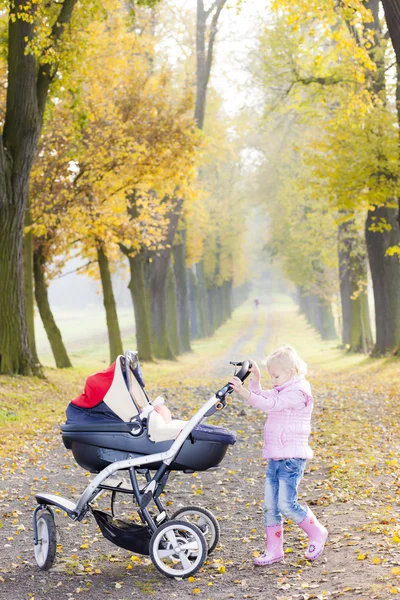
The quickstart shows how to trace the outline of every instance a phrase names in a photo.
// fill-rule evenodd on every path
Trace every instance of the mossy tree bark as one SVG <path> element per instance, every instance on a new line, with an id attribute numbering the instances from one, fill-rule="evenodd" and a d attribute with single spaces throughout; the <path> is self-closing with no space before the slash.
<path id="1" fill-rule="evenodd" d="M 26 311 L 26 315 L 29 345 L 33 360 L 39 367 L 39 360 L 37 352 L 35 336 L 34 315 L 34 311 L 33 258 L 33 237 L 31 232 L 29 232 L 24 234 L 23 246 L 24 250 L 24 290 Z M 25 218 L 25 227 L 31 226 L 32 222 L 31 213 L 29 207 L 27 207 Z"/>
<path id="2" fill-rule="evenodd" d="M 382 4 L 384 9 L 385 17 L 387 24 L 393 47 L 396 55 L 397 63 L 400 67 L 400 6 L 398 0 L 382 0 Z"/>
<path id="3" fill-rule="evenodd" d="M 195 268 L 198 285 L 198 293 L 199 291 L 198 301 L 199 309 L 200 309 L 198 322 L 199 324 L 199 337 L 205 337 L 211 334 L 211 328 L 209 319 L 208 298 L 208 293 L 205 280 L 204 271 L 204 263 L 202 260 L 200 263 L 196 264 Z"/>
<path id="4" fill-rule="evenodd" d="M 130 281 L 128 287 L 131 294 L 134 311 L 136 330 L 136 336 L 137 348 L 140 360 L 147 361 L 153 361 L 154 359 L 151 338 L 150 315 L 150 300 L 148 296 L 145 281 L 144 263 L 145 259 L 143 253 L 139 253 L 135 255 L 131 255 L 130 251 L 127 247 L 120 245 L 121 250 L 128 258 L 130 269 Z"/>
<path id="5" fill-rule="evenodd" d="M 179 339 L 178 325 L 179 321 L 177 311 L 177 289 L 174 270 L 170 264 L 168 271 L 166 287 L 167 297 L 167 310 L 168 330 L 169 342 L 173 353 L 177 355 L 181 353 L 180 338 Z"/>
<path id="6" fill-rule="evenodd" d="M 217 290 L 215 284 L 207 289 L 207 295 L 208 317 L 208 335 L 212 335 L 218 327 L 217 320 L 218 313 L 217 304 Z"/>
<path id="7" fill-rule="evenodd" d="M 342 316 L 342 343 L 348 347 L 351 352 L 367 352 L 371 349 L 373 344 L 369 312 L 369 307 L 367 285 L 367 261 L 365 245 L 358 234 L 353 219 L 339 225 L 338 238 L 339 269 Z"/>
<path id="8" fill-rule="evenodd" d="M 145 249 L 135 250 L 120 243 L 119 247 L 128 260 L 130 269 L 130 281 L 128 287 L 130 291 L 134 310 L 136 330 L 136 340 L 138 353 L 141 360 L 150 362 L 154 360 L 154 356 L 152 344 L 151 317 L 150 297 L 148 287 L 146 284 L 145 265 Z M 128 217 L 133 220 L 138 218 L 139 214 L 137 203 L 137 193 L 134 189 L 129 200 Z"/>
<path id="9" fill-rule="evenodd" d="M 301 311 L 305 316 L 310 325 L 314 327 L 324 340 L 336 339 L 337 335 L 334 320 L 331 302 L 327 298 L 321 297 L 299 288 L 299 306 Z"/>
<path id="10" fill-rule="evenodd" d="M 112 286 L 112 281 L 107 254 L 99 241 L 97 248 L 97 255 L 101 279 L 103 294 L 103 300 L 106 316 L 109 343 L 110 363 L 112 363 L 116 360 L 117 356 L 124 354 L 121 336 L 115 299 Z"/>
<path id="11" fill-rule="evenodd" d="M 387 352 L 398 353 L 400 346 L 400 263 L 398 255 L 390 256 L 386 254 L 387 248 L 400 244 L 400 237 L 399 208 L 394 208 L 387 206 L 378 207 L 373 211 L 369 211 L 366 223 L 366 239 L 373 286 L 375 305 L 376 339 L 374 354 L 381 355 Z M 376 231 L 372 230 L 381 219 L 386 219 L 386 223 L 391 226 L 390 231 Z"/>
<path id="12" fill-rule="evenodd" d="M 224 322 L 230 318 L 232 314 L 232 287 L 233 283 L 232 280 L 224 281 L 223 288 L 223 308 Z"/>
<path id="13" fill-rule="evenodd" d="M 176 286 L 177 321 L 179 340 L 179 353 L 191 351 L 190 338 L 190 326 L 189 303 L 189 292 L 188 279 L 186 265 L 186 235 L 184 231 L 180 234 L 182 238 L 181 242 L 173 246 L 174 270 Z"/>
<path id="14" fill-rule="evenodd" d="M 333 316 L 332 307 L 332 303 L 327 299 L 323 297 L 317 297 L 316 301 L 317 305 L 316 315 L 317 321 L 317 325 L 316 327 L 321 336 L 323 340 L 331 340 L 336 339 L 337 335 Z"/>
<path id="15" fill-rule="evenodd" d="M 36 301 L 43 324 L 51 347 L 57 368 L 68 368 L 72 366 L 62 339 L 61 332 L 57 326 L 49 304 L 47 284 L 45 278 L 44 267 L 46 259 L 43 246 L 39 245 L 34 251 L 33 260 L 33 264 L 35 287 L 35 295 Z"/>
<path id="16" fill-rule="evenodd" d="M 47 61 L 42 62 L 33 55 L 25 52 L 27 44 L 35 40 L 36 30 L 35 16 L 36 4 L 26 0 L 20 0 L 18 11 L 13 10 L 15 19 L 9 19 L 8 42 L 8 74 L 6 108 L 2 138 L 0 142 L 0 353 L 0 373 L 13 373 L 28 374 L 35 370 L 35 362 L 29 347 L 27 327 L 23 274 L 23 235 L 25 211 L 27 203 L 29 177 L 43 121 L 44 110 L 50 84 L 56 72 L 54 65 Z M 64 0 L 49 39 L 49 48 L 57 46 L 65 27 L 70 21 L 73 10 L 77 0 Z"/>
<path id="17" fill-rule="evenodd" d="M 173 351 L 169 340 L 168 327 L 167 286 L 167 280 L 168 272 L 171 262 L 172 245 L 176 233 L 181 211 L 182 203 L 182 199 L 175 199 L 174 207 L 169 213 L 169 219 L 167 231 L 163 247 L 157 251 L 147 253 L 147 260 L 145 264 L 145 273 L 148 284 L 148 295 L 150 299 L 151 309 L 151 322 L 152 344 L 155 357 L 163 359 L 175 359 L 175 354 Z"/>
<path id="18" fill-rule="evenodd" d="M 199 295 L 198 284 L 194 269 L 194 267 L 187 269 L 188 282 L 189 286 L 189 300 L 190 322 L 190 335 L 191 339 L 196 339 L 200 337 L 199 330 L 199 324 L 198 324 L 200 312 L 199 299 Z"/>
<path id="19" fill-rule="evenodd" d="M 397 255 L 389 256 L 385 253 L 390 246 L 398 246 L 400 242 L 400 220 L 399 199 L 388 198 L 386 206 L 376 206 L 373 210 L 369 210 L 366 222 L 366 241 L 375 301 L 376 344 L 373 353 L 380 355 L 387 352 L 398 353 L 400 348 L 400 262 Z M 374 43 L 369 50 L 370 56 L 376 66 L 376 71 L 371 74 L 374 92 L 384 99 L 386 91 L 385 84 L 385 74 L 386 66 L 381 45 L 383 36 L 382 25 L 379 12 L 380 8 L 379 0 L 367 0 L 366 5 L 371 11 L 373 19 L 364 26 L 373 31 Z M 395 48 L 397 61 L 399 61 L 400 39 L 399 24 L 399 6 L 392 0 L 387 0 L 383 4 L 390 34 Z M 397 100 L 399 103 L 399 69 L 397 69 Z M 397 108 L 398 121 L 400 125 L 400 104 Z M 378 225 L 382 222 L 386 223 L 383 229 Z"/>

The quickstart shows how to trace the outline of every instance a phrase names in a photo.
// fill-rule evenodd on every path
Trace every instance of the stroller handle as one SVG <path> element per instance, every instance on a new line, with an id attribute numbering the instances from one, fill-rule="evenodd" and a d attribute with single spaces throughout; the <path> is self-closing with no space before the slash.
<path id="1" fill-rule="evenodd" d="M 250 372 L 249 370 L 251 366 L 251 362 L 248 360 L 238 362 L 230 362 L 232 365 L 240 367 L 239 371 L 234 373 L 235 376 L 239 378 L 243 383 L 248 376 L 249 376 Z M 228 394 L 232 392 L 233 389 L 228 382 L 227 384 L 220 389 L 216 394 L 216 396 L 224 405 L 226 404 L 225 397 Z"/>

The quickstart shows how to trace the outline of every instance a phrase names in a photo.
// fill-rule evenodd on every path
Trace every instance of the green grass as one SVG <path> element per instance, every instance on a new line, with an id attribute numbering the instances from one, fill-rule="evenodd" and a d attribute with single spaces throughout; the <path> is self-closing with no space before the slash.
<path id="1" fill-rule="evenodd" d="M 86 309 L 78 310 L 58 309 L 54 310 L 55 320 L 61 332 L 67 351 L 74 366 L 79 365 L 91 367 L 109 363 L 109 356 L 105 312 L 103 307 L 97 305 Z M 55 367 L 55 363 L 43 324 L 38 314 L 35 319 L 35 331 L 37 348 L 40 360 L 43 365 Z M 134 316 L 132 308 L 118 308 L 119 323 L 124 343 L 136 346 Z"/>
<path id="2" fill-rule="evenodd" d="M 348 380 L 355 376 L 368 377 L 373 386 L 383 383 L 400 385 L 400 362 L 398 358 L 374 359 L 358 354 L 350 354 L 338 347 L 338 340 L 323 342 L 315 331 L 298 312 L 297 308 L 289 297 L 275 294 L 269 305 L 263 303 L 256 316 L 252 301 L 248 301 L 234 311 L 232 318 L 216 331 L 212 337 L 194 341 L 192 345 L 193 351 L 178 357 L 177 361 L 159 361 L 142 365 L 148 391 L 158 387 L 173 390 L 188 402 L 192 401 L 193 389 L 199 386 L 218 385 L 219 379 L 214 368 L 218 363 L 218 371 L 222 373 L 220 383 L 224 383 L 224 367 L 226 363 L 226 378 L 233 372 L 228 360 L 254 358 L 255 349 L 265 347 L 265 353 L 271 352 L 280 345 L 290 343 L 309 364 L 310 378 L 325 378 L 333 382 L 343 376 Z M 4 452 L 15 442 L 33 437 L 40 431 L 48 431 L 62 422 L 68 402 L 82 391 L 86 376 L 109 365 L 107 343 L 94 343 L 71 351 L 71 358 L 74 365 L 73 369 L 60 370 L 47 366 L 45 370 L 46 378 L 0 376 L 0 420 Z M 124 348 L 135 349 L 135 339 L 132 335 L 124 339 Z M 243 345 L 238 352 L 237 342 L 243 339 Z M 268 337 L 262 342 L 267 331 Z"/>

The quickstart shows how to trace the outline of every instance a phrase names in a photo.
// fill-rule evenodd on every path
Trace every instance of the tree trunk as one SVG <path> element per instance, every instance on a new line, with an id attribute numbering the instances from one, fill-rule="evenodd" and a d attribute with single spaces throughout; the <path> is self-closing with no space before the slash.
<path id="1" fill-rule="evenodd" d="M 175 355 L 171 347 L 168 331 L 167 282 L 170 255 L 170 251 L 164 251 L 164 256 L 154 257 L 151 264 L 150 283 L 151 321 L 152 345 L 155 357 L 163 359 L 171 360 L 175 359 Z"/>
<path id="2" fill-rule="evenodd" d="M 395 51 L 397 63 L 400 67 L 400 6 L 398 0 L 382 0 L 382 4 L 384 9 L 385 17 L 387 24 L 393 47 Z"/>
<path id="3" fill-rule="evenodd" d="M 128 248 L 121 246 L 121 250 L 127 257 L 129 262 L 131 278 L 128 287 L 131 293 L 132 301 L 134 308 L 136 331 L 136 340 L 139 356 L 142 361 L 153 361 L 154 359 L 151 338 L 150 315 L 150 300 L 148 296 L 145 281 L 144 260 L 144 253 L 140 252 L 134 256 L 130 256 Z"/>
<path id="4" fill-rule="evenodd" d="M 204 123 L 207 88 L 212 64 L 214 44 L 217 31 L 219 17 L 223 7 L 227 0 L 216 0 L 207 11 L 204 7 L 204 0 L 197 0 L 196 42 L 196 64 L 197 68 L 196 75 L 196 95 L 195 118 L 198 128 L 203 129 Z M 207 24 L 208 17 L 212 14 L 211 22 L 208 29 Z"/>
<path id="5" fill-rule="evenodd" d="M 400 242 L 399 209 L 384 206 L 377 208 L 373 211 L 369 211 L 366 223 L 366 240 L 372 279 L 375 303 L 376 341 L 374 353 L 380 355 L 388 352 L 397 353 L 400 347 L 400 262 L 397 255 L 389 256 L 385 253 L 389 246 L 397 246 Z M 383 232 L 370 230 L 382 219 L 386 219 L 386 223 L 392 227 L 390 231 L 384 230 Z"/>
<path id="6" fill-rule="evenodd" d="M 212 335 L 215 331 L 217 327 L 217 303 L 216 286 L 213 286 L 207 289 L 207 295 L 208 317 L 208 321 L 209 331 L 208 335 Z"/>
<path id="7" fill-rule="evenodd" d="M 169 341 L 172 352 L 176 355 L 180 354 L 181 351 L 178 330 L 177 303 L 176 285 L 174 271 L 173 267 L 170 264 L 168 271 L 166 287 L 167 299 L 167 310 L 168 332 Z"/>
<path id="8" fill-rule="evenodd" d="M 182 200 L 177 200 L 174 209 L 170 210 L 168 229 L 163 248 L 156 252 L 150 252 L 147 257 L 146 270 L 149 276 L 149 291 L 151 306 L 151 321 L 152 343 L 154 354 L 157 358 L 168 359 L 174 359 L 175 355 L 170 345 L 168 333 L 167 289 L 166 285 L 169 266 L 171 261 L 172 243 L 175 237 L 180 215 Z"/>
<path id="9" fill-rule="evenodd" d="M 53 64 L 48 61 L 40 65 L 34 54 L 25 52 L 27 43 L 33 42 L 36 34 L 36 4 L 27 0 L 20 0 L 17 11 L 11 8 L 14 18 L 9 20 L 8 45 L 8 72 L 6 110 L 2 139 L 0 141 L 0 275 L 1 281 L 0 304 L 0 373 L 15 373 L 28 374 L 36 368 L 29 346 L 27 328 L 23 276 L 23 239 L 24 217 L 27 201 L 29 177 L 42 125 L 49 86 L 56 71 Z M 57 20 L 53 27 L 48 45 L 55 48 L 66 26 L 70 21 L 73 9 L 77 0 L 63 0 Z"/>
<path id="10" fill-rule="evenodd" d="M 211 333 L 211 327 L 209 318 L 208 297 L 208 291 L 206 287 L 205 279 L 204 274 L 204 264 L 202 260 L 200 263 L 196 264 L 196 274 L 198 283 L 199 291 L 199 304 L 200 310 L 199 327 L 200 337 L 208 337 Z"/>
<path id="11" fill-rule="evenodd" d="M 310 294 L 306 294 L 304 298 L 305 304 L 305 314 L 306 318 L 310 325 L 317 329 L 320 325 L 318 318 L 318 314 L 316 297 Z"/>
<path id="12" fill-rule="evenodd" d="M 106 314 L 106 319 L 108 332 L 110 359 L 110 363 L 114 362 L 118 356 L 124 354 L 119 325 L 116 304 L 112 286 L 112 281 L 110 271 L 108 258 L 101 244 L 97 245 L 97 255 L 101 279 L 103 294 L 103 301 Z"/>
<path id="13" fill-rule="evenodd" d="M 16 202 L 11 202 L 7 205 L 1 204 L 0 219 L 0 278 L 1 282 L 0 289 L 0 373 L 10 374 L 15 373 L 26 375 L 31 373 L 33 361 L 29 346 L 26 319 L 23 276 L 21 276 L 23 267 L 23 240 L 22 235 L 24 219 L 23 204 Z"/>
<path id="14" fill-rule="evenodd" d="M 40 246 L 34 251 L 33 264 L 34 268 L 35 294 L 36 301 L 43 324 L 48 337 L 55 361 L 58 368 L 68 368 L 72 366 L 63 342 L 60 330 L 57 326 L 49 304 L 47 285 L 45 279 L 44 271 L 43 267 L 45 263 L 45 258 L 42 246 Z"/>
<path id="15" fill-rule="evenodd" d="M 188 279 L 186 265 L 186 249 L 185 232 L 182 232 L 183 238 L 183 242 L 173 247 L 175 280 L 176 284 L 177 310 L 177 320 L 179 340 L 179 353 L 191 351 L 190 338 L 189 298 Z"/>
<path id="16" fill-rule="evenodd" d="M 223 324 L 224 320 L 224 307 L 223 288 L 221 285 L 217 285 L 219 286 L 216 286 L 216 328 L 218 328 Z"/>
<path id="17" fill-rule="evenodd" d="M 307 297 L 303 289 L 299 286 L 298 289 L 298 304 L 300 312 L 307 318 Z"/>
<path id="18" fill-rule="evenodd" d="M 224 322 L 230 318 L 232 314 L 232 280 L 224 281 L 223 288 L 223 318 Z"/>
<path id="19" fill-rule="evenodd" d="M 337 335 L 335 327 L 333 315 L 332 310 L 332 305 L 330 301 L 325 298 L 319 297 L 317 299 L 317 316 L 318 314 L 317 328 L 323 340 L 331 340 L 336 339 Z"/>
<path id="20" fill-rule="evenodd" d="M 372 345 L 372 335 L 369 314 L 369 308 L 367 286 L 367 264 L 363 241 L 359 238 L 353 220 L 340 224 L 338 234 L 340 291 L 342 312 L 342 343 L 348 347 L 351 352 L 368 352 Z M 359 290 L 359 281 L 363 287 Z"/>
<path id="21" fill-rule="evenodd" d="M 200 313 L 198 284 L 194 269 L 194 267 L 187 269 L 188 282 L 189 284 L 189 299 L 190 321 L 190 333 L 191 339 L 196 339 L 201 336 L 199 334 L 199 329 L 198 322 Z"/>
<path id="22" fill-rule="evenodd" d="M 245 302 L 248 297 L 250 291 L 248 282 L 247 282 L 238 287 L 236 287 L 232 289 L 232 303 L 233 309 L 235 309 L 239 306 L 244 302 Z"/>
<path id="23" fill-rule="evenodd" d="M 34 297 L 33 274 L 33 237 L 31 232 L 25 233 L 23 242 L 24 254 L 24 291 L 26 310 L 27 327 L 29 346 L 34 361 L 39 367 L 39 360 L 36 347 L 34 319 Z M 25 226 L 27 227 L 32 224 L 31 213 L 29 208 L 27 208 L 25 216 Z"/>

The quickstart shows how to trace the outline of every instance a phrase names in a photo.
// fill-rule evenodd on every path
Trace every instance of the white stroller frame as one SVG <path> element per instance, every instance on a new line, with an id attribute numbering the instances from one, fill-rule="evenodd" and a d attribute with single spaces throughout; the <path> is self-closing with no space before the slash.
<path id="1" fill-rule="evenodd" d="M 216 547 L 219 537 L 219 526 L 214 516 L 208 510 L 198 507 L 187 507 L 178 511 L 169 520 L 159 497 L 165 487 L 170 471 L 170 466 L 195 427 L 217 411 L 226 407 L 227 396 L 233 389 L 227 383 L 199 409 L 186 424 L 167 451 L 113 462 L 96 475 L 83 492 L 77 502 L 49 493 L 39 493 L 35 495 L 38 504 L 33 512 L 33 525 L 35 558 L 39 568 L 45 570 L 51 567 L 55 559 L 56 541 L 56 532 L 52 507 L 60 508 L 74 521 L 81 521 L 91 508 L 91 504 L 105 491 L 112 491 L 111 508 L 113 514 L 113 503 L 117 492 L 133 495 L 139 507 L 138 513 L 151 538 L 149 549 L 150 556 L 157 569 L 169 577 L 188 577 L 201 568 L 207 555 Z M 119 471 L 129 471 L 132 489 L 123 488 L 106 484 L 106 480 Z M 230 363 L 242 367 L 236 374 L 243 382 L 249 374 L 250 361 Z M 152 500 L 160 512 L 154 520 L 147 508 Z M 145 474 L 147 483 L 142 490 L 139 485 L 136 472 Z M 162 462 L 152 478 L 149 470 L 149 466 Z M 207 550 L 206 534 L 211 536 Z M 129 361 L 129 351 L 124 358 Z M 181 569 L 175 565 L 181 563 Z M 172 560 L 172 565 L 167 563 Z"/>

